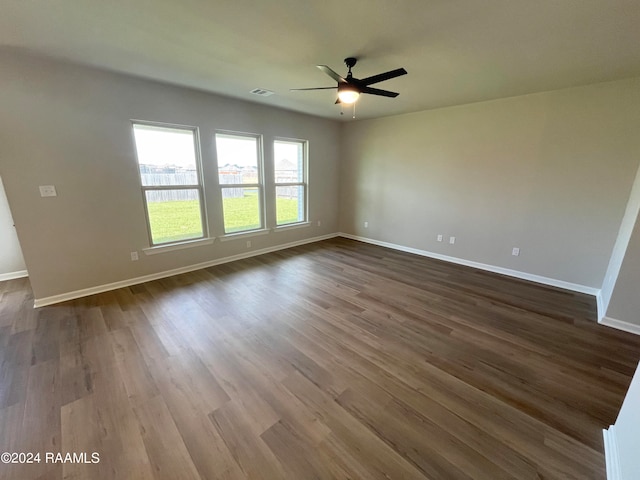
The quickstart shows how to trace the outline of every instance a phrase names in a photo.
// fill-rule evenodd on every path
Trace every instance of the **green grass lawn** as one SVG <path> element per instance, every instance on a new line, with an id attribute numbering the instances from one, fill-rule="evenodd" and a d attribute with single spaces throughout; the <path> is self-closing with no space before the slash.
<path id="1" fill-rule="evenodd" d="M 149 202 L 148 206 L 153 240 L 155 244 L 201 237 L 203 233 L 200 221 L 200 209 L 198 200 Z M 225 217 L 225 233 L 232 233 L 244 230 L 259 228 L 260 224 L 258 208 L 258 197 L 254 194 L 248 194 L 241 198 L 223 198 L 223 205 Z M 278 225 L 296 222 L 298 218 L 297 199 L 277 199 L 277 221 Z"/>

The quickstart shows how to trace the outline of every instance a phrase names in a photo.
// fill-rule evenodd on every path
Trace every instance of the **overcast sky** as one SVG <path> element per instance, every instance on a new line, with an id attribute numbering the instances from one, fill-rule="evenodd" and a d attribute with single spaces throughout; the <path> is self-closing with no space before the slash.
<path id="1" fill-rule="evenodd" d="M 193 134 L 190 130 L 181 130 L 145 125 L 134 125 L 134 132 L 139 163 L 158 166 L 173 165 L 188 169 L 195 169 L 196 164 Z M 251 137 L 241 137 L 222 134 L 217 134 L 215 140 L 217 158 L 219 167 L 229 164 L 241 166 L 257 166 L 257 138 Z M 281 160 L 287 160 L 296 166 L 299 154 L 299 144 L 279 141 L 274 144 L 275 164 L 276 170 Z"/>

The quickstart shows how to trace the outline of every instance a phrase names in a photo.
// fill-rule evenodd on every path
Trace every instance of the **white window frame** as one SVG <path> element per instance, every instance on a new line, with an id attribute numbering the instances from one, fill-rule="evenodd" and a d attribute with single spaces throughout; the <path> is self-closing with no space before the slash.
<path id="1" fill-rule="evenodd" d="M 152 248 L 165 247 L 182 244 L 189 245 L 196 244 L 200 240 L 209 238 L 207 218 L 206 214 L 201 155 L 199 130 L 198 127 L 167 123 L 139 120 L 131 120 L 132 128 L 132 134 L 144 206 L 146 223 L 149 243 Z M 140 163 L 137 157 L 137 148 L 134 131 L 135 125 L 155 127 L 193 132 L 194 150 L 196 165 L 196 175 L 198 183 L 191 185 L 162 185 L 156 186 L 143 184 L 142 177 L 140 170 Z M 155 243 L 153 239 L 146 192 L 151 191 L 174 190 L 183 190 L 197 190 L 198 194 L 200 209 L 200 216 L 202 235 L 198 237 L 193 237 L 172 241 Z"/>
<path id="2" fill-rule="evenodd" d="M 213 138 L 216 155 L 216 177 L 218 186 L 222 212 L 222 229 L 225 235 L 219 239 L 221 240 L 241 235 L 254 234 L 265 231 L 265 197 L 264 193 L 265 189 L 264 183 L 263 136 L 258 134 L 225 130 L 215 130 Z M 256 139 L 256 149 L 258 177 L 258 183 L 224 184 L 220 184 L 219 167 L 220 161 L 217 148 L 217 139 L 218 135 L 229 137 Z M 225 226 L 225 221 L 223 188 L 257 188 L 258 192 L 259 210 L 259 217 L 260 225 L 257 227 L 239 231 L 227 232 Z"/>
<path id="3" fill-rule="evenodd" d="M 306 224 L 309 222 L 309 209 L 308 200 L 309 196 L 308 179 L 308 158 L 309 144 L 308 140 L 282 137 L 274 137 L 272 144 L 274 165 L 273 164 L 274 186 L 274 201 L 276 229 Z M 303 156 L 302 165 L 303 170 L 302 181 L 296 182 L 278 182 L 276 177 L 275 156 L 275 146 L 276 142 L 302 144 L 302 152 Z M 277 215 L 277 187 L 288 187 L 304 187 L 304 193 L 303 198 L 304 204 L 303 209 L 304 215 L 304 219 L 293 222 L 278 224 Z"/>

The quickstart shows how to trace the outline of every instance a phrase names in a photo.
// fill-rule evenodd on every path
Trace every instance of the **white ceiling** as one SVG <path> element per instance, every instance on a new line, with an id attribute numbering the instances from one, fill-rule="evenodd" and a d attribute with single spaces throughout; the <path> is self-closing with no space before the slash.
<path id="1" fill-rule="evenodd" d="M 350 111 L 340 118 L 334 91 L 290 92 L 290 88 L 333 85 L 333 81 L 314 66 L 323 63 L 345 76 L 344 57 L 359 57 L 353 76 L 361 78 L 403 66 L 410 74 L 374 86 L 400 92 L 396 99 L 363 95 L 357 106 L 357 118 L 369 118 L 538 92 L 640 75 L 640 0 L 293 0 L 0 0 L 0 46 L 43 55 L 336 119 L 351 119 Z M 277 94 L 264 99 L 248 93 L 255 88 L 273 90 Z"/>

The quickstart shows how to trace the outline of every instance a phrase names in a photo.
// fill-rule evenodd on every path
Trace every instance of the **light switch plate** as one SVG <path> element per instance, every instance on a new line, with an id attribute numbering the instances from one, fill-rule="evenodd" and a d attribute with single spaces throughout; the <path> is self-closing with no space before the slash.
<path id="1" fill-rule="evenodd" d="M 39 189 L 41 197 L 53 197 L 57 196 L 57 193 L 54 185 L 44 185 L 43 186 L 39 186 Z"/>

